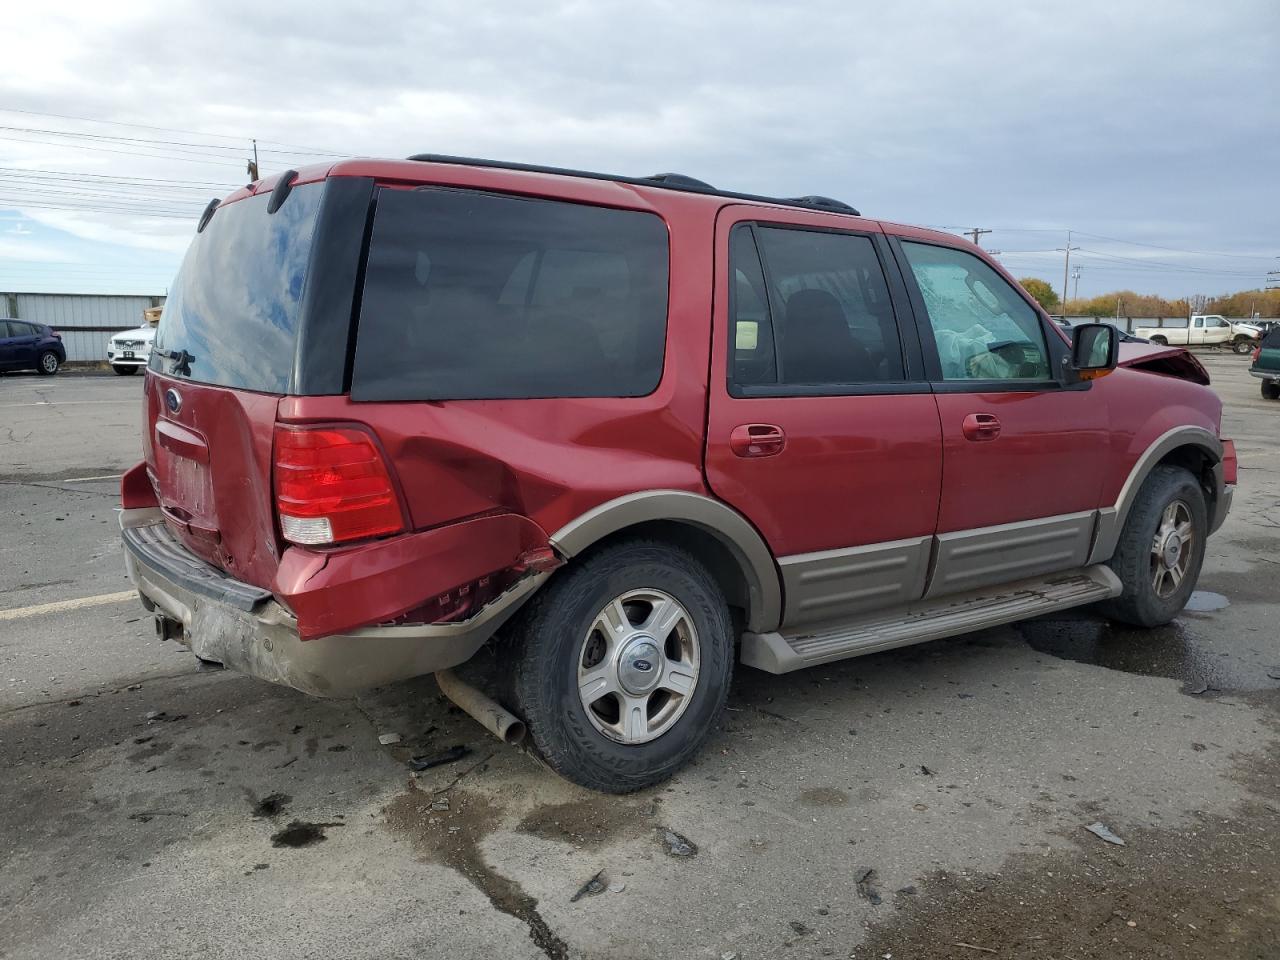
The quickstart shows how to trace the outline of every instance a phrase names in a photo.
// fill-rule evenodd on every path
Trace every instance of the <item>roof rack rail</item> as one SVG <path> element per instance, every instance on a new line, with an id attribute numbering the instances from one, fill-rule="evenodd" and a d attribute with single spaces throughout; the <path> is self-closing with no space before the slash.
<path id="1" fill-rule="evenodd" d="M 778 198 L 716 189 L 705 182 L 683 174 L 665 173 L 642 177 L 634 177 L 532 164 L 426 153 L 411 155 L 408 160 L 423 162 L 461 165 L 539 173 L 607 181 L 736 199 L 835 212 L 860 216 L 859 211 L 844 202 L 821 196 L 807 196 L 796 198 Z"/>

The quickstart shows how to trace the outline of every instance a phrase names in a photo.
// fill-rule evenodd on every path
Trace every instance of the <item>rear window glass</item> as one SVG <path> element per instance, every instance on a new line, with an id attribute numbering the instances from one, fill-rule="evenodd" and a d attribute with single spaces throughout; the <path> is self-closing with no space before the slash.
<path id="1" fill-rule="evenodd" d="M 276 213 L 267 215 L 268 195 L 247 198 L 218 209 L 203 232 L 196 234 L 165 303 L 149 365 L 160 372 L 212 384 L 261 392 L 285 393 L 292 375 L 298 320 L 316 216 L 323 193 L 323 182 L 297 186 Z"/>
<path id="2" fill-rule="evenodd" d="M 351 394 L 356 400 L 537 398 L 542 397 L 632 397 L 650 394 L 660 381 L 664 353 L 668 284 L 668 245 L 665 224 L 655 215 L 571 203 L 517 198 L 471 191 L 432 188 L 415 190 L 382 190 L 378 199 L 361 304 Z"/>

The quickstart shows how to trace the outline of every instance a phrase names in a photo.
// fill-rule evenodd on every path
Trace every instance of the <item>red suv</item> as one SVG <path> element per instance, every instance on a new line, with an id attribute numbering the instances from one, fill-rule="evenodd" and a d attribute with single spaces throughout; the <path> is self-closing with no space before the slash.
<path id="1" fill-rule="evenodd" d="M 514 702 L 538 752 L 561 775 L 596 789 L 627 792 L 669 776 L 698 748 L 723 711 L 735 659 L 774 674 L 1101 601 L 1107 616 L 1146 627 L 1167 622 L 1183 608 L 1199 573 L 1207 536 L 1224 522 L 1235 484 L 1234 447 L 1220 436 L 1221 405 L 1199 363 L 1182 349 L 1117 343 L 1114 327 L 1087 324 L 1066 335 L 984 251 L 949 234 L 871 220 L 829 198 L 775 199 L 728 193 L 679 174 L 634 178 L 437 156 L 349 161 L 252 184 L 206 210 L 163 313 L 145 382 L 145 460 L 124 476 L 122 528 L 129 570 L 162 635 L 183 641 L 200 657 L 316 695 L 334 696 L 459 665 L 500 634 Z M 444 672 L 445 687 L 481 714 L 469 689 Z"/>

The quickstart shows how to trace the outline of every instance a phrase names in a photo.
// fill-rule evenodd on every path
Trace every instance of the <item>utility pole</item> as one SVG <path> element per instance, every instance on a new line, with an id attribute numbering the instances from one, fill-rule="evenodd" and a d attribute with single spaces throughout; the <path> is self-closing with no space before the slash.
<path id="1" fill-rule="evenodd" d="M 1081 269 L 1078 265 L 1071 274 L 1072 280 L 1074 281 L 1073 288 L 1073 299 L 1078 299 L 1078 285 L 1081 274 Z"/>
<path id="2" fill-rule="evenodd" d="M 1065 305 L 1067 297 L 1070 257 L 1070 253 L 1081 248 L 1071 246 L 1071 231 L 1067 230 L 1067 244 L 1065 248 L 1056 248 L 1058 252 L 1065 252 L 1064 271 L 1062 298 Z"/>
<path id="3" fill-rule="evenodd" d="M 980 242 L 979 239 L 981 235 L 990 233 L 993 230 L 984 228 L 978 228 L 976 227 L 964 232 L 966 235 L 971 237 L 974 244 L 980 246 Z"/>
<path id="4" fill-rule="evenodd" d="M 251 178 L 251 182 L 260 179 L 258 153 L 256 139 L 252 139 L 253 160 L 248 163 L 247 172 Z"/>

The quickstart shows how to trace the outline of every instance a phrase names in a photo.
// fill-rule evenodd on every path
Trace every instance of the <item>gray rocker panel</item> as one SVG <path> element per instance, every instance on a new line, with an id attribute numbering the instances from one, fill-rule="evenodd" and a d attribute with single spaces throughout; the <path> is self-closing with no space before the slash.
<path id="1" fill-rule="evenodd" d="M 872 609 L 909 603 L 922 595 L 928 570 L 933 538 L 925 536 L 916 538 L 848 549 L 817 552 L 786 557 L 779 560 L 786 597 L 786 625 L 832 620 Z"/>
<path id="2" fill-rule="evenodd" d="M 1122 589 L 1119 579 L 1107 566 L 1097 565 L 946 597 L 922 601 L 889 611 L 871 614 L 822 629 L 783 634 L 777 633 L 744 633 L 741 656 L 742 663 L 777 674 L 911 644 L 948 637 L 1118 596 Z"/>
<path id="3" fill-rule="evenodd" d="M 1093 537 L 1097 511 L 1090 511 L 938 535 L 936 559 L 925 596 L 931 598 L 1082 566 L 1086 563 Z"/>

